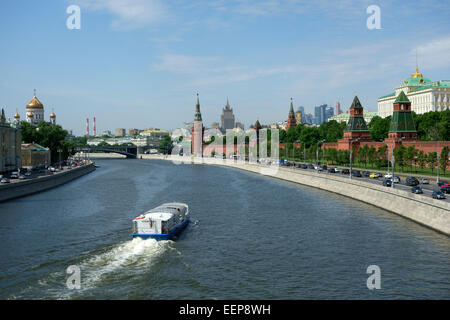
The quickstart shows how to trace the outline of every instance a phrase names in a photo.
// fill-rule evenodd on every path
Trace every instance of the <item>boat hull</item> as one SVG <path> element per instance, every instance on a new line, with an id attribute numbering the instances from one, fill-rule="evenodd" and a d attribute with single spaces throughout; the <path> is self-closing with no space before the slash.
<path id="1" fill-rule="evenodd" d="M 171 230 L 169 233 L 165 234 L 132 234 L 133 239 L 134 238 L 138 237 L 144 239 L 154 239 L 158 241 L 165 240 L 170 240 L 182 231 L 188 224 L 191 218 L 187 217 L 184 221 Z"/>

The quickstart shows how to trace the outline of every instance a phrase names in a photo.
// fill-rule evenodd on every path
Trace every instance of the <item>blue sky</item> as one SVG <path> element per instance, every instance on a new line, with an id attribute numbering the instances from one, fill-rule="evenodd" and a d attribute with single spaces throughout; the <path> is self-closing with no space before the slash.
<path id="1" fill-rule="evenodd" d="M 258 118 L 262 124 L 286 120 L 291 96 L 296 107 L 303 105 L 311 114 L 315 105 L 340 101 L 342 109 L 347 110 L 356 91 L 366 109 L 376 110 L 378 97 L 389 93 L 415 71 L 416 49 L 418 53 L 420 71 L 433 81 L 450 78 L 450 3 L 446 1 L 382 1 L 346 0 L 342 1 L 260 0 L 212 0 L 208 1 L 184 0 L 163 1 L 159 0 L 45 0 L 41 1 L 3 0 L 0 6 L 0 71 L 0 106 L 5 107 L 8 118 L 17 110 L 24 118 L 26 105 L 36 87 L 38 98 L 45 104 L 47 118 L 54 108 L 59 123 L 78 134 L 84 133 L 86 118 L 97 117 L 97 130 L 154 127 L 172 129 L 193 118 L 196 92 L 199 92 L 204 123 L 208 125 L 220 119 L 220 112 L 228 97 L 238 119 L 247 126 Z M 66 8 L 73 3 L 81 7 L 81 30 L 68 30 Z M 381 30 L 368 30 L 366 8 L 373 3 L 381 8 Z"/>

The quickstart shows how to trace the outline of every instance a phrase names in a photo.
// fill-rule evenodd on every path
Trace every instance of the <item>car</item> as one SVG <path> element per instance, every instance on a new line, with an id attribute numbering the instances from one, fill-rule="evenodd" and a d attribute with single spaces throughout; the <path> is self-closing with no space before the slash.
<path id="1" fill-rule="evenodd" d="M 406 181 L 406 185 L 409 186 L 416 186 L 420 184 L 419 180 L 414 177 L 407 177 Z"/>
<path id="2" fill-rule="evenodd" d="M 423 191 L 421 187 L 416 185 L 417 186 L 413 186 L 411 189 L 411 192 L 417 194 L 423 194 Z"/>
<path id="3" fill-rule="evenodd" d="M 7 178 L 5 177 L 1 179 L 0 182 L 3 184 L 10 183 L 10 180 Z"/>
<path id="4" fill-rule="evenodd" d="M 335 169 L 335 173 L 339 173 L 340 171 L 340 169 L 336 167 L 333 169 Z"/>
<path id="5" fill-rule="evenodd" d="M 449 185 L 449 183 L 445 181 L 440 181 L 436 184 L 440 187 Z"/>
<path id="6" fill-rule="evenodd" d="M 328 167 L 326 166 L 328 165 L 323 165 L 321 166 L 324 171 L 326 171 Z"/>
<path id="7" fill-rule="evenodd" d="M 18 179 L 21 180 L 22 180 L 26 179 L 25 175 L 21 175 L 23 174 L 19 175 Z"/>
<path id="8" fill-rule="evenodd" d="M 307 169 L 308 168 L 306 164 L 302 164 L 299 166 L 303 169 Z"/>
<path id="9" fill-rule="evenodd" d="M 332 167 L 330 169 L 329 167 L 327 171 L 329 172 L 327 173 L 336 173 L 336 169 Z"/>
<path id="10" fill-rule="evenodd" d="M 383 177 L 383 174 L 380 172 L 375 173 L 377 174 L 379 178 Z"/>
<path id="11" fill-rule="evenodd" d="M 392 186 L 392 180 L 390 179 L 384 179 L 382 183 L 383 186 L 390 187 Z"/>
<path id="12" fill-rule="evenodd" d="M 396 176 L 395 175 L 392 179 L 394 183 L 400 183 L 401 181 L 400 177 Z"/>
<path id="13" fill-rule="evenodd" d="M 19 174 L 17 172 L 13 172 L 12 174 L 11 172 L 10 179 L 18 179 L 19 178 Z"/>
<path id="14" fill-rule="evenodd" d="M 25 176 L 30 176 L 33 174 L 29 171 L 28 170 L 25 174 Z"/>
<path id="15" fill-rule="evenodd" d="M 437 199 L 446 199 L 446 197 L 443 192 L 439 191 L 433 191 L 432 196 L 432 198 Z"/>
<path id="16" fill-rule="evenodd" d="M 350 174 L 350 170 L 348 169 L 342 169 L 341 174 L 348 175 Z"/>
<path id="17" fill-rule="evenodd" d="M 352 176 L 357 177 L 362 177 L 362 175 L 360 171 L 358 170 L 352 170 Z"/>
<path id="18" fill-rule="evenodd" d="M 372 174 L 368 171 L 363 171 L 362 174 L 363 177 L 370 177 L 370 174 Z"/>
<path id="19" fill-rule="evenodd" d="M 425 178 L 423 178 L 419 180 L 421 184 L 429 184 L 429 180 Z"/>
<path id="20" fill-rule="evenodd" d="M 370 178 L 375 179 L 379 178 L 379 177 L 378 173 L 371 173 L 369 176 Z"/>
<path id="21" fill-rule="evenodd" d="M 314 166 L 315 165 L 309 164 L 308 163 L 308 167 L 307 165 L 308 169 L 315 169 Z"/>
<path id="22" fill-rule="evenodd" d="M 389 179 L 391 179 L 393 177 L 392 173 L 388 172 L 384 175 L 384 178 Z"/>
<path id="23" fill-rule="evenodd" d="M 440 191 L 442 191 L 444 193 L 450 193 L 450 184 L 445 184 L 440 186 Z"/>

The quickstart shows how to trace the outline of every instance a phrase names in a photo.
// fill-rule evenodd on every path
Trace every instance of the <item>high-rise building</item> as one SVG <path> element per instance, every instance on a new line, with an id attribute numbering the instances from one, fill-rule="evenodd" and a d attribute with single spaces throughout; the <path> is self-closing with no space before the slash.
<path id="1" fill-rule="evenodd" d="M 233 109 L 231 108 L 227 97 L 227 102 L 226 106 L 222 109 L 221 122 L 221 128 L 222 132 L 226 132 L 227 129 L 233 129 L 235 126 L 235 117 L 233 113 Z"/>
<path id="2" fill-rule="evenodd" d="M 342 113 L 340 105 L 340 103 L 338 100 L 335 105 L 335 114 L 333 115 L 338 115 Z"/>
<path id="3" fill-rule="evenodd" d="M 115 131 L 115 136 L 118 137 L 124 137 L 126 134 L 126 130 L 123 128 L 116 128 Z"/>
<path id="4" fill-rule="evenodd" d="M 295 114 L 296 122 L 297 125 L 304 123 L 303 122 L 302 118 L 303 116 L 301 111 L 299 110 L 297 110 Z"/>
<path id="5" fill-rule="evenodd" d="M 3 172 L 12 171 L 22 167 L 21 144 L 22 140 L 22 136 L 20 128 L 20 123 L 15 115 L 16 120 L 13 124 L 7 123 L 4 111 L 2 108 L 0 116 L 0 173 Z"/>
<path id="6" fill-rule="evenodd" d="M 329 118 L 333 117 L 334 113 L 334 108 L 331 106 L 327 106 L 325 110 L 325 118 L 324 122 L 327 122 Z"/>
<path id="7" fill-rule="evenodd" d="M 303 106 L 299 106 L 297 110 L 301 112 L 302 118 L 302 123 L 306 123 L 306 115 L 305 110 Z"/>
<path id="8" fill-rule="evenodd" d="M 315 124 L 319 125 L 326 121 L 326 111 L 327 105 L 325 104 L 318 106 L 315 107 L 314 122 Z"/>

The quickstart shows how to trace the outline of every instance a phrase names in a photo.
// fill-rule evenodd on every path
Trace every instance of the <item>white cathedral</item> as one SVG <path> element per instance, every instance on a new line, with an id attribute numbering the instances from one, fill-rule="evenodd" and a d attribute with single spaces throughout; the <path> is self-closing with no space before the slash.
<path id="1" fill-rule="evenodd" d="M 384 118 L 393 114 L 393 102 L 401 91 L 403 91 L 411 102 L 411 110 L 417 114 L 421 114 L 433 111 L 442 111 L 450 109 L 450 80 L 444 80 L 433 82 L 430 79 L 426 78 L 419 72 L 418 67 L 416 67 L 416 72 L 408 79 L 403 82 L 401 86 L 397 87 L 393 93 L 384 96 L 378 99 L 378 115 L 383 118 Z"/>
<path id="2" fill-rule="evenodd" d="M 44 106 L 39 100 L 36 96 L 36 90 L 34 90 L 34 95 L 33 97 L 26 106 L 26 121 L 31 124 L 36 125 L 41 121 L 45 121 L 44 116 Z M 50 115 L 50 123 L 55 124 L 56 124 L 56 116 L 53 111 Z M 16 112 L 16 114 L 15 119 L 18 115 Z"/>

